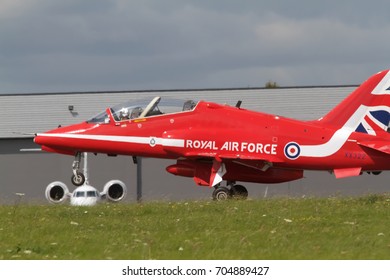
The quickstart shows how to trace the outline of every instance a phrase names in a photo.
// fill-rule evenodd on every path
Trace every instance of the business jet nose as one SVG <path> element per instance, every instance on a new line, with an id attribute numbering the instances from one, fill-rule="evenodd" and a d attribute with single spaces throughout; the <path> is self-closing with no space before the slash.
<path id="1" fill-rule="evenodd" d="M 74 206 L 92 206 L 97 204 L 100 200 L 100 195 L 98 191 L 93 187 L 89 185 L 83 185 L 75 189 L 70 199 L 70 204 Z"/>

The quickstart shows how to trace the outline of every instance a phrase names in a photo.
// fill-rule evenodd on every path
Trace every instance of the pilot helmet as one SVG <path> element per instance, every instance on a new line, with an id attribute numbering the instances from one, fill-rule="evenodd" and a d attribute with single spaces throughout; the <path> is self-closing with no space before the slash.
<path id="1" fill-rule="evenodd" d="M 128 118 L 129 116 L 129 112 L 128 108 L 122 108 L 120 111 L 120 118 Z"/>

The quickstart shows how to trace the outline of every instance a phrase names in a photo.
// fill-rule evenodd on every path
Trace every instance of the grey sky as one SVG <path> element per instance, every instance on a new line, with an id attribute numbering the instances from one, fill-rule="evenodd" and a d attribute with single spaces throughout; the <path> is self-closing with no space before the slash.
<path id="1" fill-rule="evenodd" d="M 390 2 L 378 0 L 366 1 L 359 0 L 351 1 L 282 1 L 248 0 L 244 1 L 222 0 L 216 1 L 192 0 L 0 0 L 0 93 L 156 89 L 263 86 L 270 79 L 283 86 L 359 84 L 374 73 L 390 67 L 390 18 L 388 14 Z"/>

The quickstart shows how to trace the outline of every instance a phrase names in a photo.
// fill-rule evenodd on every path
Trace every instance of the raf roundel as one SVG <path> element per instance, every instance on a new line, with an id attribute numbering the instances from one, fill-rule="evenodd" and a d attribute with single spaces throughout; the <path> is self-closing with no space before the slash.
<path id="1" fill-rule="evenodd" d="M 300 146 L 296 143 L 294 142 L 290 142 L 285 146 L 284 150 L 285 156 L 290 159 L 293 160 L 297 159 L 299 157 L 301 150 Z"/>
<path id="2" fill-rule="evenodd" d="M 152 138 L 151 136 L 150 141 L 149 143 L 151 147 L 154 147 L 156 144 L 156 140 L 153 136 Z"/>

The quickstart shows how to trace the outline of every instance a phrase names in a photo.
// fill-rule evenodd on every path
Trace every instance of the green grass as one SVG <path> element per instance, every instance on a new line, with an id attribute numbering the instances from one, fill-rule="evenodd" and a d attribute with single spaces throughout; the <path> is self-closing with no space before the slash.
<path id="1" fill-rule="evenodd" d="M 237 201 L 215 202 L 209 201 L 187 202 L 155 202 L 139 204 L 102 204 L 95 207 L 80 207 L 45 205 L 28 205 L 0 206 L 0 259 L 168 259 L 390 259 L 390 196 L 371 195 L 359 198 L 330 198 L 324 199 L 310 198 L 294 199 L 284 198 L 248 201 Z"/>

